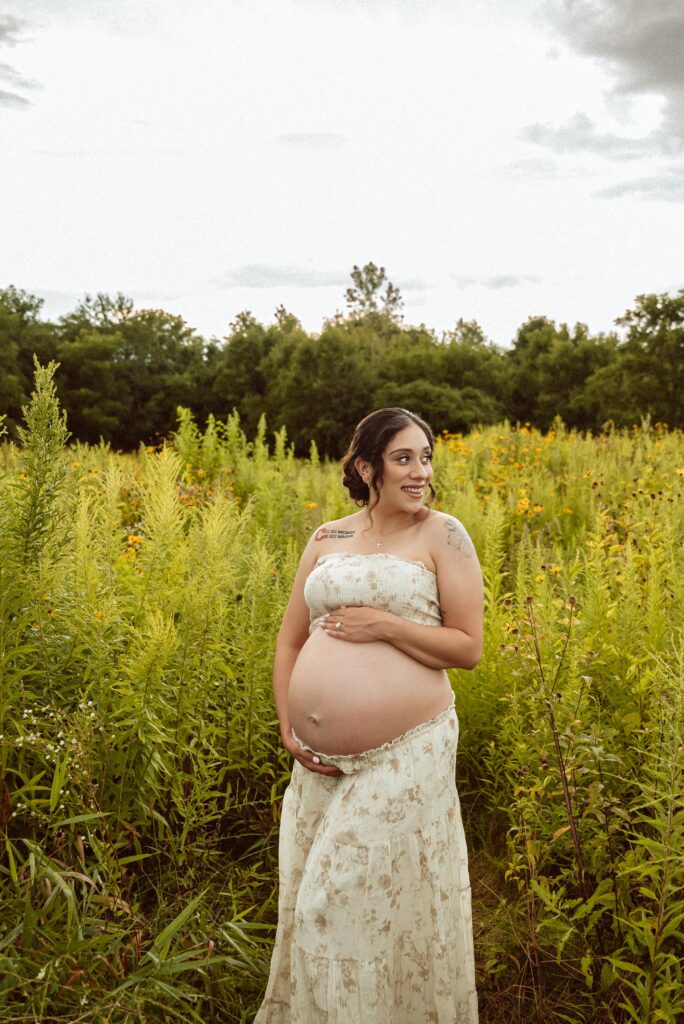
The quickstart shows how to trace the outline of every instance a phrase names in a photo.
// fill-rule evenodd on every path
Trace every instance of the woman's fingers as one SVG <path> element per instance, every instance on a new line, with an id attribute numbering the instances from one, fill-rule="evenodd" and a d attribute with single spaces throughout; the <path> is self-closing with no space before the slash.
<path id="1" fill-rule="evenodd" d="M 337 775 L 341 774 L 340 770 L 335 766 L 322 764 L 318 756 L 308 751 L 302 750 L 294 755 L 297 760 L 306 768 L 311 771 L 316 773 L 328 775 Z"/>
<path id="2" fill-rule="evenodd" d="M 331 776 L 336 776 L 342 773 L 340 771 L 337 767 L 330 765 L 325 765 L 321 763 L 317 764 L 311 760 L 309 761 L 305 761 L 300 758 L 297 758 L 304 767 L 315 773 Z"/>
<path id="3" fill-rule="evenodd" d="M 330 765 L 326 765 L 322 763 L 319 756 L 313 752 L 300 746 L 297 741 L 291 737 L 287 740 L 283 740 L 283 744 L 290 754 L 305 768 L 310 771 L 331 776 L 336 776 L 342 773 L 337 767 Z"/>

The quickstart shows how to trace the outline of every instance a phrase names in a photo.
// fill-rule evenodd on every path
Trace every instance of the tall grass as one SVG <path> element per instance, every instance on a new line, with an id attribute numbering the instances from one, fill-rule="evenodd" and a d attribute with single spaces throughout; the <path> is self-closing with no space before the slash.
<path id="1" fill-rule="evenodd" d="M 77 444 L 70 446 L 48 367 L 39 369 L 20 445 L 2 448 L 0 499 L 0 1019 L 18 1021 L 251 1021 L 265 982 L 276 914 L 278 813 L 290 766 L 280 747 L 269 681 L 274 639 L 301 549 L 313 526 L 350 510 L 336 467 L 318 459 L 295 460 L 284 432 L 246 439 L 236 416 L 200 431 L 183 409 L 172 445 L 127 456 Z M 485 574 L 487 621 L 485 658 L 473 673 L 452 673 L 461 723 L 459 778 L 472 866 L 482 1021 L 673 1022 L 683 1013 L 684 813 L 682 802 L 684 571 L 683 541 L 684 436 L 657 426 L 584 438 L 558 424 L 546 435 L 505 426 L 440 439 L 435 460 L 439 506 L 462 518 L 478 546 Z"/>

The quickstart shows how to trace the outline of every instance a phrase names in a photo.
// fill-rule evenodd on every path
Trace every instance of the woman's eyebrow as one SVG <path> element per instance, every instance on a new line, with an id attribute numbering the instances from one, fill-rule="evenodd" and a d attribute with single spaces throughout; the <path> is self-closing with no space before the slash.
<path id="1" fill-rule="evenodd" d="M 431 452 L 432 450 L 429 444 L 426 444 L 424 449 L 394 449 L 394 451 L 389 453 L 391 455 L 395 455 L 399 452 Z"/>

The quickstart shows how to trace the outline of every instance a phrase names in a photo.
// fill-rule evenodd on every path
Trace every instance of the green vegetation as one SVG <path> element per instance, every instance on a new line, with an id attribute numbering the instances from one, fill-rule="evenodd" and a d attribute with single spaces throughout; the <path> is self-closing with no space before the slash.
<path id="1" fill-rule="evenodd" d="M 315 525 L 350 509 L 337 470 L 311 447 L 308 459 L 297 459 L 283 431 L 268 439 L 264 422 L 250 441 L 236 414 L 200 429 L 183 408 L 172 444 L 126 456 L 80 443 L 67 447 L 66 426 L 55 397 L 54 367 L 39 368 L 18 445 L 6 442 L 0 455 L 0 1020 L 35 1022 L 250 1022 L 266 979 L 276 913 L 278 812 L 289 774 L 270 697 L 270 666 L 275 634 L 302 545 Z M 482 1024 L 546 1022 L 674 1022 L 684 1014 L 684 781 L 682 777 L 684 646 L 684 434 L 659 427 L 609 428 L 596 438 L 568 430 L 557 420 L 545 435 L 532 428 L 489 427 L 441 437 L 434 462 L 439 506 L 460 517 L 474 538 L 485 572 L 487 607 L 486 652 L 476 671 L 452 673 L 461 725 L 459 784 L 471 859 Z"/>
<path id="2" fill-rule="evenodd" d="M 109 442 L 115 449 L 130 450 L 172 434 L 178 404 L 188 408 L 203 429 L 210 413 L 223 420 L 236 409 L 249 437 L 255 433 L 262 413 L 275 428 L 285 425 L 298 457 L 307 455 L 312 438 L 321 453 L 338 458 L 356 422 L 371 409 L 388 405 L 407 406 L 425 417 L 437 431 L 467 431 L 506 420 L 548 430 L 557 414 L 569 428 L 600 433 L 608 421 L 617 427 L 630 426 L 644 417 L 677 428 L 684 428 L 684 295 L 639 295 L 634 308 L 617 320 L 624 334 L 591 335 L 584 324 L 558 326 L 542 315 L 528 319 L 506 350 L 488 341 L 477 323 L 462 321 L 440 336 L 426 326 L 408 327 L 402 322 L 400 293 L 373 263 L 352 269 L 352 285 L 346 292 L 347 313 L 331 317 L 318 335 L 307 334 L 295 316 L 279 306 L 273 323 L 265 327 L 248 312 L 238 314 L 223 342 L 204 340 L 179 317 L 160 310 L 139 310 L 123 295 L 88 297 L 55 325 L 39 320 L 41 300 L 13 288 L 0 290 L 0 409 L 14 438 L 31 387 L 34 352 L 42 362 L 57 361 L 56 389 L 75 439 L 90 443 Z"/>

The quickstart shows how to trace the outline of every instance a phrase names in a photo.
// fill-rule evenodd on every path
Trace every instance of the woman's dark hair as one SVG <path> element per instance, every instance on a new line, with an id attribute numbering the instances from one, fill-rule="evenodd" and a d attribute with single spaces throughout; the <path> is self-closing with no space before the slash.
<path id="1" fill-rule="evenodd" d="M 348 449 L 342 460 L 343 476 L 343 483 L 356 503 L 361 506 L 369 505 L 372 490 L 375 495 L 374 507 L 379 499 L 379 486 L 382 481 L 383 463 L 383 453 L 394 436 L 400 431 L 412 425 L 420 427 L 425 434 L 431 453 L 434 449 L 435 440 L 431 429 L 427 423 L 415 414 L 403 408 L 392 407 L 376 410 L 365 417 L 357 426 Z M 356 466 L 356 461 L 359 457 L 372 465 L 372 475 L 369 485 L 364 481 Z M 430 483 L 430 501 L 434 500 L 435 492 Z"/>

